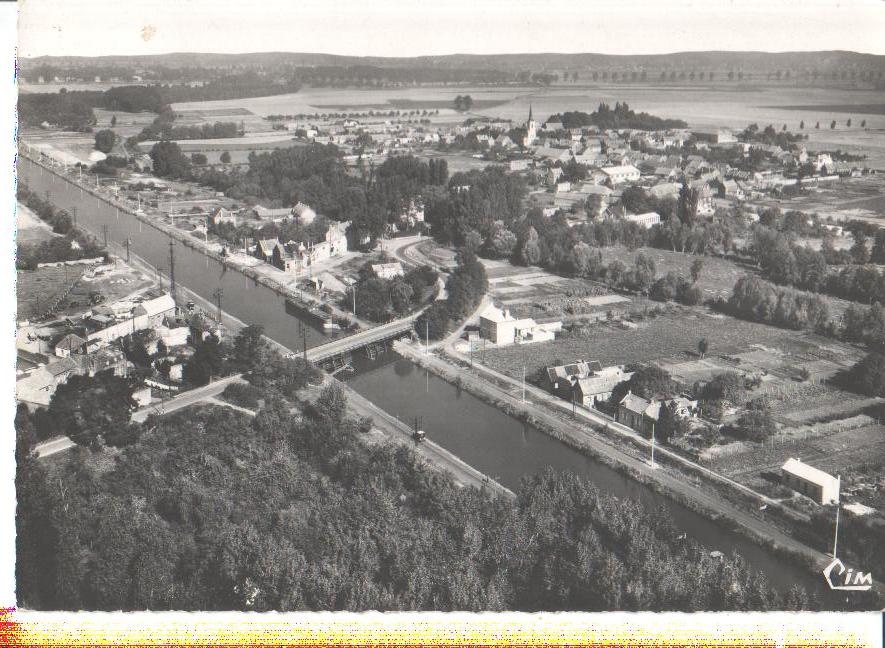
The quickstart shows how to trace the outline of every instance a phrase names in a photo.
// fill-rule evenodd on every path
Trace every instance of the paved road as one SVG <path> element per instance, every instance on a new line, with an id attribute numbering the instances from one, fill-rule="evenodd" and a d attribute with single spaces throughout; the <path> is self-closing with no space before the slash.
<path id="1" fill-rule="evenodd" d="M 229 385 L 235 382 L 242 382 L 241 374 L 235 374 L 210 383 L 202 387 L 187 391 L 167 401 L 142 408 L 132 413 L 131 420 L 140 423 L 145 421 L 149 415 L 154 414 L 164 415 L 192 405 L 198 402 L 211 399 L 221 393 Z"/>
<path id="2" fill-rule="evenodd" d="M 373 342 L 383 340 L 397 332 L 410 330 L 415 320 L 425 309 L 421 310 L 391 322 L 358 332 L 346 337 L 331 341 L 325 344 L 308 349 L 306 355 L 308 360 L 315 361 L 346 352 Z"/>
<path id="3" fill-rule="evenodd" d="M 66 436 L 61 436 L 41 443 L 34 446 L 34 452 L 38 458 L 44 458 L 69 449 L 76 445 L 71 439 Z"/>

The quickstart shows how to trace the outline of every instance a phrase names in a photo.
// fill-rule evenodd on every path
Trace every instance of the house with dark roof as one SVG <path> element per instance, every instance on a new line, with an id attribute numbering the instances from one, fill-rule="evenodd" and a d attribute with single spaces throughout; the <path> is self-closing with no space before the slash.
<path id="1" fill-rule="evenodd" d="M 86 340 L 72 333 L 66 335 L 56 343 L 54 350 L 56 357 L 65 358 L 78 353 L 83 353 L 85 350 Z"/>
<path id="2" fill-rule="evenodd" d="M 625 371 L 623 366 L 602 367 L 598 361 L 586 361 L 578 360 L 569 364 L 558 366 L 549 367 L 544 371 L 543 386 L 549 391 L 565 400 L 572 401 L 586 407 L 594 407 L 598 404 L 608 400 L 617 384 L 630 379 L 633 374 Z"/>
<path id="3" fill-rule="evenodd" d="M 660 416 L 661 407 L 665 405 L 673 408 L 674 415 L 678 418 L 688 418 L 696 415 L 698 410 L 698 401 L 681 395 L 673 398 L 664 398 L 652 397 L 650 401 L 629 391 L 619 403 L 615 418 L 617 422 L 621 423 L 646 436 L 651 436 Z"/>

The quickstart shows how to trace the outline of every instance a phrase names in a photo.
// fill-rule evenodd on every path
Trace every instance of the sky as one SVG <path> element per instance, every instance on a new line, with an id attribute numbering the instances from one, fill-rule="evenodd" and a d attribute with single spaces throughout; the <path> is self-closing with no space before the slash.
<path id="1" fill-rule="evenodd" d="M 63 55 L 158 54 L 170 52 L 238 53 L 268 51 L 308 52 L 374 56 L 409 56 L 459 53 L 588 52 L 612 54 L 653 54 L 679 51 L 726 50 L 800 51 L 840 49 L 885 55 L 885 0 L 435 0 L 238 0 L 19 0 L 19 56 Z"/>

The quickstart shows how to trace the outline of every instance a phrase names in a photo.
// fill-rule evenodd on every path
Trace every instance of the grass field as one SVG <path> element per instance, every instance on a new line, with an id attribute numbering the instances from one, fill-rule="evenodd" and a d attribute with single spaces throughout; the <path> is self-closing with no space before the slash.
<path id="1" fill-rule="evenodd" d="M 17 316 L 18 320 L 32 319 L 43 314 L 57 302 L 80 278 L 84 271 L 82 266 L 72 266 L 67 268 L 63 267 L 53 267 L 30 271 L 21 271 L 17 273 L 17 280 L 16 293 L 18 311 Z"/>
<path id="2" fill-rule="evenodd" d="M 654 248 L 642 248 L 631 250 L 621 246 L 599 248 L 606 264 L 618 259 L 631 268 L 637 255 L 641 253 L 654 260 L 657 274 L 661 277 L 671 271 L 690 279 L 690 267 L 697 258 L 703 260 L 703 268 L 699 282 L 705 299 L 718 296 L 728 297 L 731 293 L 735 283 L 741 275 L 749 272 L 756 273 L 757 269 L 730 260 L 713 257 L 702 257 Z"/>

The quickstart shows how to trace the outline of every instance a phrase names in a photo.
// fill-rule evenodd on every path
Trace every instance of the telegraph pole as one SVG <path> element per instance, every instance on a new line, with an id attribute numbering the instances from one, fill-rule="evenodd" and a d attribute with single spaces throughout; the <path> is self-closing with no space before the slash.
<path id="1" fill-rule="evenodd" d="M 130 260 L 130 251 L 131 239 L 127 237 L 123 242 L 126 250 L 126 259 L 128 263 Z"/>
<path id="2" fill-rule="evenodd" d="M 306 328 L 302 320 L 300 326 L 302 332 L 303 348 L 303 358 L 306 363 L 307 360 L 307 343 Z"/>
<path id="3" fill-rule="evenodd" d="M 526 372 L 525 365 L 523 365 L 522 376 L 522 401 L 524 404 L 525 400 L 525 380 Z"/>
<path id="4" fill-rule="evenodd" d="M 173 300 L 175 299 L 175 294 L 176 290 L 174 270 L 174 251 L 175 241 L 170 239 L 169 243 L 170 265 L 170 290 Z"/>
<path id="5" fill-rule="evenodd" d="M 835 527 L 834 542 L 833 555 L 834 561 L 837 557 L 837 549 L 839 525 L 839 520 L 841 505 L 841 496 L 840 492 L 841 488 L 841 476 L 837 474 L 837 487 L 836 516 Z"/>
<path id="6" fill-rule="evenodd" d="M 78 217 L 78 211 L 77 207 L 73 207 L 72 210 L 73 223 L 75 228 L 76 228 L 78 224 L 78 220 L 77 215 Z"/>
<path id="7" fill-rule="evenodd" d="M 653 420 L 652 422 L 651 448 L 651 468 L 655 468 L 654 454 L 655 450 L 655 425 Z"/>
<path id="8" fill-rule="evenodd" d="M 219 325 L 222 324 L 222 309 L 223 289 L 219 287 L 213 292 L 213 296 L 215 299 L 217 307 L 217 318 Z"/>
<path id="9" fill-rule="evenodd" d="M 104 224 L 103 223 L 102 228 L 104 247 L 107 248 L 108 244 L 108 225 Z"/>

